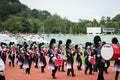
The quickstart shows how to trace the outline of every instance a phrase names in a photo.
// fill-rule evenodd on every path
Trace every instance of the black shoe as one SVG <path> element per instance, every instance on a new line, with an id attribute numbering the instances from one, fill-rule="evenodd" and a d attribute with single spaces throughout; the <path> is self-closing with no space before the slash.
<path id="1" fill-rule="evenodd" d="M 69 74 L 67 74 L 67 76 L 72 76 Z"/>
<path id="2" fill-rule="evenodd" d="M 44 71 L 41 71 L 41 73 L 44 73 Z"/>
<path id="3" fill-rule="evenodd" d="M 30 74 L 30 72 L 27 73 Z"/>
<path id="4" fill-rule="evenodd" d="M 87 72 L 83 72 L 85 73 L 86 76 L 87 74 Z"/>
<path id="5" fill-rule="evenodd" d="M 110 74 L 107 72 L 105 72 L 105 74 Z"/>
<path id="6" fill-rule="evenodd" d="M 54 75 L 53 79 L 57 79 Z"/>
<path id="7" fill-rule="evenodd" d="M 35 68 L 38 68 L 38 66 L 35 66 Z"/>
<path id="8" fill-rule="evenodd" d="M 89 75 L 95 75 L 93 73 L 89 73 Z"/>
<path id="9" fill-rule="evenodd" d="M 62 72 L 65 72 L 63 69 Z"/>
<path id="10" fill-rule="evenodd" d="M 75 77 L 77 75 L 73 74 L 72 77 Z"/>

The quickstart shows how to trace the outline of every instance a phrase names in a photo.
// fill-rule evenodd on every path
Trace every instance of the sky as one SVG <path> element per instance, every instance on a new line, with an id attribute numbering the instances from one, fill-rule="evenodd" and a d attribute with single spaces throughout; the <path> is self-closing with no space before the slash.
<path id="1" fill-rule="evenodd" d="M 55 14 L 55 13 L 63 18 L 66 18 L 74 22 L 78 22 L 80 18 L 81 19 L 86 19 L 90 20 L 97 19 L 98 21 L 100 20 L 102 16 L 106 16 L 107 18 L 107 16 L 112 18 L 118 14 L 120 14 L 120 0 L 20 0 L 20 2 L 28 6 L 29 8 L 34 9 L 45 10 L 49 11 L 52 15 Z"/>

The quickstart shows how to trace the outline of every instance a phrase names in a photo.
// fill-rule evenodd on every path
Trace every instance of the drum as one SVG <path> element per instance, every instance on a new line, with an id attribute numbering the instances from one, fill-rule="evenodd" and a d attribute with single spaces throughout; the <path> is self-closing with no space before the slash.
<path id="1" fill-rule="evenodd" d="M 55 59 L 54 64 L 56 66 L 62 66 L 63 64 L 63 60 L 61 59 Z"/>
<path id="2" fill-rule="evenodd" d="M 93 66 L 95 64 L 96 60 L 96 59 L 92 57 L 90 60 L 90 62 Z"/>
<path id="3" fill-rule="evenodd" d="M 118 59 L 118 58 L 120 55 L 120 47 L 118 45 L 114 44 L 106 44 L 102 46 L 101 51 L 101 55 L 103 59 L 108 60 L 114 60 Z"/>

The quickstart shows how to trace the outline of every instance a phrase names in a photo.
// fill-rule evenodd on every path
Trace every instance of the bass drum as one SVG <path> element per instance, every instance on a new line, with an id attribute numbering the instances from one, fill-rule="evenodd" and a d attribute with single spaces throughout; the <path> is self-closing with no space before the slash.
<path id="1" fill-rule="evenodd" d="M 114 44 L 106 44 L 102 46 L 101 51 L 101 55 L 103 59 L 108 60 L 114 60 L 118 59 L 118 58 L 120 55 L 120 47 L 118 45 Z"/>

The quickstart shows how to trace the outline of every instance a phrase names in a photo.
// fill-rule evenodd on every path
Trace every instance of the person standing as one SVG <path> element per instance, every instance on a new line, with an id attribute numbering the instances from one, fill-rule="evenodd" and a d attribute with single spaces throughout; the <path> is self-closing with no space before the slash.
<path id="1" fill-rule="evenodd" d="M 62 59 L 64 55 L 64 51 L 62 47 L 62 41 L 60 40 L 58 44 L 58 54 L 60 57 L 60 59 Z M 62 70 L 61 71 L 64 72 L 65 72 L 64 69 L 64 60 L 62 65 L 62 66 L 57 67 L 59 68 L 58 69 L 59 72 L 61 67 L 62 67 Z"/>
<path id="2" fill-rule="evenodd" d="M 76 74 L 75 76 L 73 66 L 74 60 L 74 56 L 75 54 L 73 50 L 72 52 L 72 44 L 70 43 L 72 43 L 71 39 L 67 39 L 66 44 L 66 48 L 67 62 L 67 67 L 68 71 L 67 69 L 67 74 L 69 77 L 71 72 L 73 78 L 74 76 L 75 78 Z"/>
<path id="3" fill-rule="evenodd" d="M 86 42 L 86 49 L 84 53 L 85 61 L 85 73 L 86 75 L 89 68 L 89 74 L 92 75 L 93 74 L 92 71 L 92 65 L 90 61 L 90 59 L 94 56 L 91 49 L 91 44 L 92 46 L 91 42 Z"/>
<path id="4" fill-rule="evenodd" d="M 5 43 L 1 43 L 2 53 L 2 57 L 1 57 L 5 64 L 6 64 L 6 63 L 7 51 L 8 53 L 6 46 L 7 48 L 7 44 Z"/>
<path id="5" fill-rule="evenodd" d="M 5 65 L 1 57 L 2 57 L 2 52 L 0 50 L 0 80 L 5 80 L 4 69 L 5 71 Z"/>
<path id="6" fill-rule="evenodd" d="M 120 55 L 117 60 L 115 60 L 113 69 L 116 71 L 115 78 L 115 80 L 118 80 L 118 78 L 120 71 Z M 118 39 L 115 37 L 112 39 L 112 44 L 120 45 L 119 44 Z"/>
<path id="7" fill-rule="evenodd" d="M 50 57 L 49 62 L 49 69 L 53 70 L 52 71 L 52 75 L 53 79 L 56 79 L 56 76 L 55 75 L 57 71 L 57 67 L 58 66 L 54 65 L 54 62 L 56 58 L 56 54 L 57 54 L 55 50 L 55 46 L 56 40 L 55 39 L 51 39 L 50 44 L 50 46 L 48 47 L 50 47 L 48 51 L 47 56 L 49 56 Z"/>
<path id="8" fill-rule="evenodd" d="M 44 43 L 40 43 L 39 46 L 39 50 L 40 60 L 41 72 L 42 73 L 44 73 L 44 70 L 46 66 L 46 61 L 44 53 Z"/>
<path id="9" fill-rule="evenodd" d="M 33 59 L 34 55 L 34 51 L 31 49 L 30 48 L 28 45 L 26 52 L 25 53 L 25 58 L 26 70 L 26 74 L 30 74 L 31 66 Z"/>
<path id="10" fill-rule="evenodd" d="M 76 58 L 77 68 L 79 70 L 83 70 L 81 69 L 82 63 L 81 55 L 84 53 L 82 53 L 82 49 L 81 46 L 75 45 L 76 52 L 75 50 L 75 52 L 77 56 Z"/>
<path id="11" fill-rule="evenodd" d="M 9 53 L 9 57 L 10 61 L 9 62 L 9 66 L 11 66 L 11 62 L 13 67 L 16 66 L 14 64 L 16 51 L 16 48 L 14 44 L 11 44 L 10 47 L 10 49 L 8 53 Z"/>
<path id="12" fill-rule="evenodd" d="M 98 75 L 97 80 L 104 80 L 103 72 L 104 72 L 105 65 L 105 61 L 101 56 L 101 49 L 103 45 L 103 42 L 102 44 L 100 36 L 95 36 L 94 39 L 95 48 L 96 62 L 94 70 L 96 70 L 98 67 L 99 72 Z"/>

